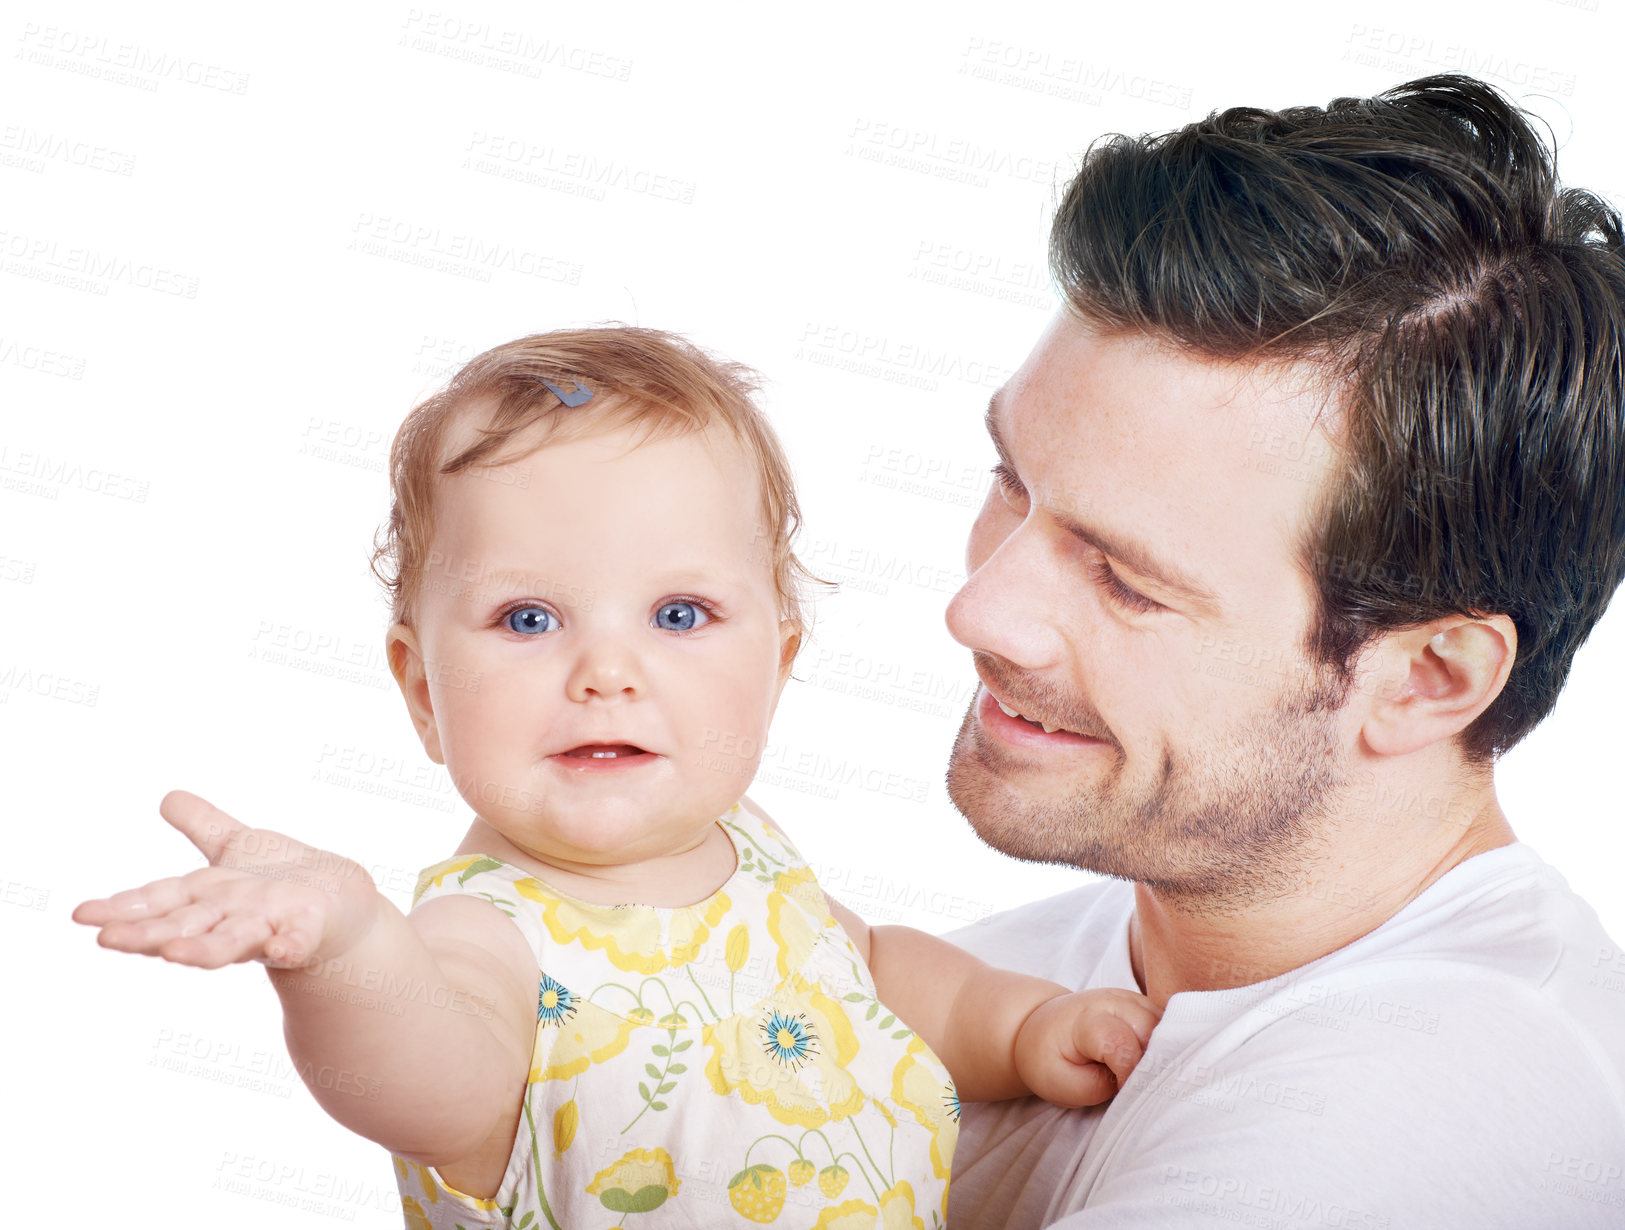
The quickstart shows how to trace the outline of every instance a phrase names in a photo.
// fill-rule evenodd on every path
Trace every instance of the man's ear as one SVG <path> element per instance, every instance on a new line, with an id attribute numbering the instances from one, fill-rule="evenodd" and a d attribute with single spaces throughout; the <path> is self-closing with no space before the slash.
<path id="1" fill-rule="evenodd" d="M 1378 755 L 1403 755 L 1456 735 L 1481 714 L 1503 690 L 1517 656 L 1517 631 L 1511 619 L 1503 614 L 1480 616 L 1452 616 L 1386 634 L 1367 662 L 1372 671 L 1366 675 L 1368 689 L 1374 692 L 1361 730 L 1368 747 Z"/>
<path id="2" fill-rule="evenodd" d="M 428 756 L 437 764 L 445 763 L 431 701 L 420 644 L 414 630 L 408 625 L 396 623 L 386 633 L 386 653 L 391 672 L 399 686 L 415 728 Z"/>

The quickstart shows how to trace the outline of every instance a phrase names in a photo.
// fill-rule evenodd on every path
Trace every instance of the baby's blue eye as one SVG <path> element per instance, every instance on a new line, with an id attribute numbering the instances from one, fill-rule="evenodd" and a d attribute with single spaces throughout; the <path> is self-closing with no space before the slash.
<path id="1" fill-rule="evenodd" d="M 550 631 L 558 626 L 558 620 L 549 611 L 539 607 L 524 607 L 512 611 L 507 617 L 506 623 L 513 631 L 524 634 L 538 634 Z"/>
<path id="2" fill-rule="evenodd" d="M 710 616 L 694 603 L 683 601 L 674 601 L 662 605 L 657 611 L 653 620 L 653 625 L 664 630 L 681 631 L 689 631 L 710 621 Z"/>

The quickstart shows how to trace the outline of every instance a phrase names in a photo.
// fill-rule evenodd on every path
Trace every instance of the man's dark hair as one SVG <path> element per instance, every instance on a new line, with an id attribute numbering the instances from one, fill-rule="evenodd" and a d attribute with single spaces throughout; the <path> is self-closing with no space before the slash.
<path id="1" fill-rule="evenodd" d="M 1161 136 L 1112 136 L 1094 144 L 1065 194 L 1051 232 L 1051 267 L 1073 311 L 1100 328 L 1143 332 L 1204 358 L 1308 362 L 1319 367 L 1343 414 L 1335 469 L 1301 553 L 1319 596 L 1306 650 L 1349 681 L 1357 654 L 1375 635 L 1457 613 L 1509 615 L 1519 634 L 1515 665 L 1503 692 L 1460 736 L 1466 760 L 1481 765 L 1515 744 L 1551 710 L 1575 656 L 1625 574 L 1625 255 L 1619 214 L 1591 193 L 1559 187 L 1551 154 L 1522 111 L 1489 86 L 1465 75 L 1440 75 L 1409 82 L 1372 99 L 1337 98 L 1325 108 L 1230 109 Z"/>

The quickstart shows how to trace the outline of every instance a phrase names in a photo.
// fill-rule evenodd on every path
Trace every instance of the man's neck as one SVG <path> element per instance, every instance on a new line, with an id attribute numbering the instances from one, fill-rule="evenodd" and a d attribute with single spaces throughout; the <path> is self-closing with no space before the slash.
<path id="1" fill-rule="evenodd" d="M 1143 884 L 1136 884 L 1136 911 L 1130 927 L 1130 952 L 1136 981 L 1160 1010 L 1179 991 L 1228 989 L 1276 977 L 1346 946 L 1390 919 L 1448 871 L 1476 855 L 1514 842 L 1516 837 L 1496 801 L 1492 782 L 1459 794 L 1440 819 L 1430 821 L 1423 832 L 1415 816 L 1408 818 L 1411 829 L 1400 834 L 1365 817 L 1361 825 L 1345 825 L 1308 864 L 1299 886 L 1292 893 L 1222 911 L 1161 894 Z"/>

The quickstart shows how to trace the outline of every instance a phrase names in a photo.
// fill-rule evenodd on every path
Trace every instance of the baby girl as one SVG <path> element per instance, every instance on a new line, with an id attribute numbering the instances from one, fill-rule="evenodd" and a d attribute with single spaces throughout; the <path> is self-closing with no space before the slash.
<path id="1" fill-rule="evenodd" d="M 282 1002 L 288 1047 L 299 1070 L 365 1074 L 365 1081 L 306 1081 L 333 1118 L 393 1152 L 407 1227 L 601 1227 L 607 1211 L 639 1227 L 779 1222 L 828 1229 L 941 1226 L 960 1101 L 1037 1095 L 1067 1107 L 1107 1100 L 1136 1063 L 1157 1016 L 1144 997 L 1117 990 L 1081 991 L 989 967 L 946 942 L 903 926 L 869 926 L 828 896 L 782 830 L 744 797 L 805 630 L 802 568 L 790 548 L 799 513 L 782 449 L 753 401 L 751 373 L 652 329 L 602 328 L 529 336 L 479 355 L 403 423 L 390 454 L 394 503 L 376 562 L 394 600 L 387 657 L 427 756 L 444 766 L 476 817 L 454 854 L 422 872 L 409 915 L 382 896 L 359 864 L 274 832 L 248 828 L 191 794 L 170 793 L 159 811 L 206 855 L 208 867 L 80 905 L 74 919 L 99 928 L 101 945 L 203 967 L 262 961 Z"/>

